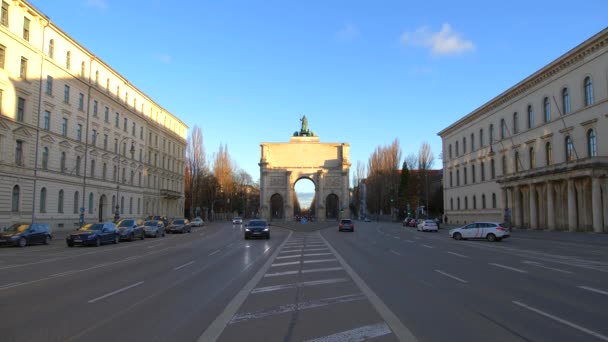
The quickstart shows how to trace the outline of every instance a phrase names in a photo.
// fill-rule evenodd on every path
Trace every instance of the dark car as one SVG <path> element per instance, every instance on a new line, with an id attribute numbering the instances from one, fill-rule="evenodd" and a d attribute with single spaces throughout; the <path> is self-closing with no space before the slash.
<path id="1" fill-rule="evenodd" d="M 189 220 L 185 219 L 174 219 L 169 225 L 166 229 L 167 234 L 168 233 L 183 233 L 187 232 L 190 233 L 191 231 L 191 226 Z"/>
<path id="2" fill-rule="evenodd" d="M 154 220 L 158 220 L 162 221 L 166 228 L 167 225 L 168 227 L 169 222 L 168 218 L 165 216 L 156 215 L 152 215 L 147 217 L 146 216 L 146 221 Z"/>
<path id="3" fill-rule="evenodd" d="M 144 231 L 146 236 L 153 237 L 164 237 L 165 235 L 165 226 L 162 220 L 149 220 L 144 222 Z"/>
<path id="4" fill-rule="evenodd" d="M 269 240 L 270 236 L 270 223 L 264 220 L 259 220 L 255 219 L 257 220 L 252 220 L 245 224 L 245 229 L 244 238 L 249 239 L 255 237 L 263 237 Z"/>
<path id="5" fill-rule="evenodd" d="M 412 217 L 408 217 L 404 219 L 403 224 L 404 227 L 408 227 L 410 223 L 413 219 Z"/>
<path id="6" fill-rule="evenodd" d="M 352 232 L 354 232 L 354 227 L 355 229 L 354 222 L 350 219 L 342 219 L 339 224 L 339 231 L 348 230 Z"/>
<path id="7" fill-rule="evenodd" d="M 52 238 L 52 234 L 50 232 L 49 224 L 39 223 L 30 224 L 22 223 L 16 223 L 4 229 L 0 234 L 0 244 L 6 244 L 12 246 L 24 247 L 27 245 L 40 243 L 45 244 L 49 244 Z"/>
<path id="8" fill-rule="evenodd" d="M 116 228 L 117 228 L 120 240 L 127 240 L 132 241 L 137 238 L 140 238 L 142 241 L 145 237 L 144 226 L 144 221 L 140 219 L 123 219 L 116 224 Z"/>
<path id="9" fill-rule="evenodd" d="M 102 243 L 112 243 L 117 244 L 119 241 L 119 235 L 114 223 L 109 222 L 105 223 L 91 223 L 87 224 L 75 231 L 69 233 L 66 237 L 66 243 L 69 247 L 73 247 L 75 245 L 91 245 L 99 247 Z"/>

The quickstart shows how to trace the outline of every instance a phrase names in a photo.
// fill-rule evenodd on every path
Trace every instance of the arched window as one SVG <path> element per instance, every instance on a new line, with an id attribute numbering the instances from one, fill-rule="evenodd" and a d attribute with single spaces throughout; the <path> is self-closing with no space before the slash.
<path id="1" fill-rule="evenodd" d="M 528 129 L 530 129 L 534 127 L 534 117 L 533 112 L 532 105 L 528 105 L 527 109 L 528 117 Z"/>
<path id="2" fill-rule="evenodd" d="M 571 110 L 570 99 L 568 88 L 564 88 L 562 91 L 562 99 L 563 113 L 564 115 L 570 113 Z"/>
<path id="3" fill-rule="evenodd" d="M 54 39 L 50 39 L 49 44 L 49 49 L 48 54 L 50 58 L 54 58 Z"/>
<path id="4" fill-rule="evenodd" d="M 42 188 L 40 194 L 40 213 L 46 213 L 46 202 L 47 192 L 46 188 Z"/>
<path id="5" fill-rule="evenodd" d="M 594 129 L 589 129 L 587 133 L 587 137 L 588 153 L 589 157 L 596 157 L 597 155 L 597 148 L 596 135 Z"/>
<path id="6" fill-rule="evenodd" d="M 574 161 L 574 149 L 572 139 L 570 136 L 567 136 L 565 140 L 566 162 L 567 161 Z"/>
<path id="7" fill-rule="evenodd" d="M 76 162 L 75 171 L 76 175 L 80 175 L 81 158 L 82 157 L 78 156 L 76 158 Z"/>
<path id="8" fill-rule="evenodd" d="M 60 190 L 58 196 L 58 213 L 63 213 L 64 203 L 64 191 L 62 190 Z"/>
<path id="9" fill-rule="evenodd" d="M 486 198 L 485 194 L 482 194 L 482 209 L 486 209 Z"/>
<path id="10" fill-rule="evenodd" d="M 76 214 L 80 211 L 78 209 L 79 207 L 79 193 L 77 190 L 74 194 L 73 207 L 73 213 Z"/>
<path id="11" fill-rule="evenodd" d="M 519 113 L 515 112 L 513 114 L 513 134 L 517 134 L 518 132 L 518 114 Z"/>
<path id="12" fill-rule="evenodd" d="M 547 142 L 545 146 L 546 154 L 546 165 L 548 166 L 553 164 L 553 159 L 552 146 L 550 142 Z"/>
<path id="13" fill-rule="evenodd" d="M 496 208 L 497 206 L 496 194 L 494 193 L 492 193 L 492 208 Z"/>
<path id="14" fill-rule="evenodd" d="M 61 172 L 65 172 L 66 168 L 66 153 L 64 152 L 61 153 L 60 164 L 60 170 Z"/>
<path id="15" fill-rule="evenodd" d="M 46 170 L 48 169 L 48 165 L 49 151 L 48 147 L 44 147 L 43 149 L 42 156 L 42 167 L 45 171 Z"/>
<path id="16" fill-rule="evenodd" d="M 12 201 L 11 212 L 15 213 L 19 212 L 20 196 L 20 187 L 17 185 L 15 185 L 12 190 Z"/>
<path id="17" fill-rule="evenodd" d="M 529 165 L 530 169 L 534 169 L 536 166 L 536 162 L 535 164 L 536 159 L 535 154 L 534 147 L 530 147 L 529 150 Z"/>
<path id="18" fill-rule="evenodd" d="M 94 213 L 93 212 L 94 204 L 94 196 L 92 192 L 89 195 L 88 212 L 90 214 Z"/>
<path id="19" fill-rule="evenodd" d="M 584 86 L 585 102 L 585 106 L 588 106 L 593 105 L 594 100 L 593 95 L 593 89 L 591 77 L 587 76 L 584 81 Z"/>
<path id="20" fill-rule="evenodd" d="M 505 118 L 501 119 L 500 128 L 500 137 L 501 139 L 505 139 L 507 136 L 507 130 L 506 123 L 504 119 Z"/>
<path id="21" fill-rule="evenodd" d="M 546 97 L 545 96 L 543 105 L 544 121 L 545 123 L 549 122 L 551 120 L 551 116 L 550 101 L 548 97 Z"/>

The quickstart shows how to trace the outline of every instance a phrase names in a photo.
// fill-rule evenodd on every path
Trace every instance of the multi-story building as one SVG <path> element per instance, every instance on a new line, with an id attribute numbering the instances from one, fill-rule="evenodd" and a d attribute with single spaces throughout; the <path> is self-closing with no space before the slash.
<path id="1" fill-rule="evenodd" d="M 464 223 L 476 220 L 510 221 L 515 227 L 577 231 L 608 232 L 608 106 L 608 28 L 600 32 L 482 106 L 438 133 L 442 140 L 444 175 L 444 206 L 450 223 Z"/>
<path id="2" fill-rule="evenodd" d="M 79 224 L 81 216 L 87 222 L 113 220 L 117 212 L 120 217 L 138 217 L 151 214 L 174 216 L 183 216 L 184 151 L 186 144 L 187 126 L 177 118 L 147 96 L 117 72 L 55 25 L 49 18 L 26 1 L 2 1 L 0 16 L 0 226 L 16 222 L 49 222 L 59 229 L 70 229 Z"/>

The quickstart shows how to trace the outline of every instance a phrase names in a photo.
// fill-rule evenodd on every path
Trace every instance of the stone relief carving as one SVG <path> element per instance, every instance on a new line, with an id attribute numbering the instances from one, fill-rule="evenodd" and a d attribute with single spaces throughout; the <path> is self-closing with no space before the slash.
<path id="1" fill-rule="evenodd" d="M 282 176 L 271 176 L 270 179 L 270 186 L 274 186 L 272 187 L 279 186 L 285 186 L 285 178 Z"/>

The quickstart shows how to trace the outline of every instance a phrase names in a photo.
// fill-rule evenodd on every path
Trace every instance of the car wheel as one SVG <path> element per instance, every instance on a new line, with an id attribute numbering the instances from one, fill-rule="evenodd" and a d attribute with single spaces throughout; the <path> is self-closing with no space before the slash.
<path id="1" fill-rule="evenodd" d="M 95 247 L 97 247 L 101 246 L 101 240 L 98 236 L 95 241 Z"/>
<path id="2" fill-rule="evenodd" d="M 491 233 L 486 236 L 486 237 L 488 241 L 492 242 L 496 241 L 496 236 L 493 234 Z"/>
<path id="3" fill-rule="evenodd" d="M 27 244 L 27 242 L 25 238 L 21 237 L 18 242 L 18 246 L 21 247 L 25 247 Z"/>
<path id="4" fill-rule="evenodd" d="M 163 230 L 162 237 L 165 237 L 166 235 L 166 234 Z"/>
<path id="5" fill-rule="evenodd" d="M 145 233 L 142 232 L 140 239 L 143 240 L 145 239 Z"/>
<path id="6" fill-rule="evenodd" d="M 502 240 L 502 238 L 498 238 L 497 236 L 496 240 L 497 242 L 501 242 Z"/>
<path id="7" fill-rule="evenodd" d="M 462 239 L 462 235 L 459 233 L 455 233 L 454 232 L 453 237 L 456 240 L 460 240 Z"/>
<path id="8" fill-rule="evenodd" d="M 266 238 L 266 239 L 270 239 L 270 234 L 268 234 Z"/>
<path id="9" fill-rule="evenodd" d="M 134 238 L 134 233 L 131 233 L 129 237 L 129 241 L 134 241 L 135 237 Z"/>
<path id="10" fill-rule="evenodd" d="M 113 242 L 113 244 L 118 244 L 120 240 L 119 236 L 117 235 L 115 235 Z"/>
<path id="11" fill-rule="evenodd" d="M 51 240 L 51 237 L 48 235 L 46 235 L 43 244 L 47 245 L 50 244 Z"/>
<path id="12" fill-rule="evenodd" d="M 67 242 L 66 243 L 68 247 L 72 247 L 75 245 L 73 243 Z"/>
<path id="13" fill-rule="evenodd" d="M 244 237 L 245 240 L 248 240 L 249 238 L 246 234 Z"/>

